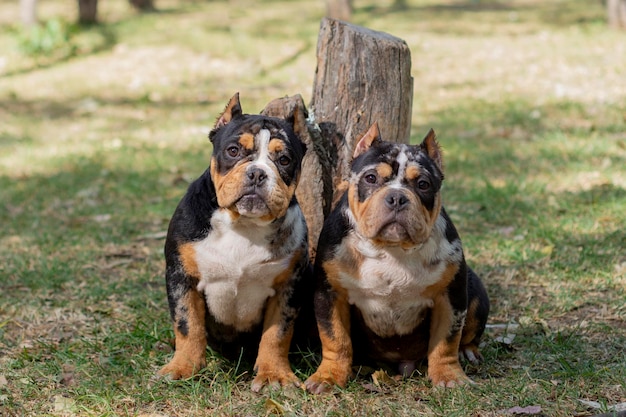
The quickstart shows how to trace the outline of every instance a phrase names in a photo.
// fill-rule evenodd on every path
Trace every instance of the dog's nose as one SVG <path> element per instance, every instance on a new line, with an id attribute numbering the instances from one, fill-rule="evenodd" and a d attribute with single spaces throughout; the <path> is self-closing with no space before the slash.
<path id="1" fill-rule="evenodd" d="M 248 180 L 249 179 L 252 185 L 261 186 L 267 177 L 267 175 L 262 169 L 258 168 L 252 168 L 247 171 Z"/>
<path id="2" fill-rule="evenodd" d="M 389 209 L 399 211 L 405 208 L 409 204 L 409 200 L 404 193 L 397 191 L 390 193 L 386 195 L 385 200 L 386 205 Z"/>

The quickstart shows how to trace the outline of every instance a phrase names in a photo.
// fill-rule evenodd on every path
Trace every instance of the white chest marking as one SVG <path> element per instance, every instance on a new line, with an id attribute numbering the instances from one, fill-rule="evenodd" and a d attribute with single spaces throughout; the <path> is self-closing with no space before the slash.
<path id="1" fill-rule="evenodd" d="M 454 246 L 456 244 L 460 245 L 460 241 L 449 243 L 444 237 L 442 242 L 434 237 L 420 247 L 408 252 L 400 248 L 378 248 L 355 234 L 348 236 L 349 241 L 347 246 L 351 245 L 365 257 L 358 271 L 359 276 L 355 277 L 342 273 L 340 279 L 342 286 L 347 289 L 349 302 L 359 308 L 368 327 L 381 337 L 409 334 L 422 320 L 422 310 L 432 307 L 434 303 L 432 299 L 423 296 L 424 290 L 439 281 L 450 259 L 433 262 L 442 251 L 440 245 Z M 445 228 L 445 220 L 435 229 Z M 342 254 L 338 253 L 336 258 L 341 258 Z"/>
<path id="2" fill-rule="evenodd" d="M 219 322 L 233 326 L 240 331 L 248 330 L 262 319 L 261 312 L 267 299 L 274 295 L 275 291 L 272 287 L 273 280 L 290 265 L 290 257 L 275 259 L 267 248 L 266 231 L 263 227 L 242 227 L 231 224 L 229 215 L 225 212 L 214 213 L 212 221 L 213 229 L 207 238 L 194 244 L 197 263 L 201 277 L 197 289 L 204 293 L 209 310 Z"/>

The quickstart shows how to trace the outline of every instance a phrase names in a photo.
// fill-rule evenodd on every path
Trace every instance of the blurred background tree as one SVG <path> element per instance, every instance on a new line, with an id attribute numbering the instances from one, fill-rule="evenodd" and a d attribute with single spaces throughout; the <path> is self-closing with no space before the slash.
<path id="1" fill-rule="evenodd" d="M 611 27 L 622 29 L 626 29 L 626 0 L 607 0 L 607 10 L 608 22 Z"/>
<path id="2" fill-rule="evenodd" d="M 81 24 L 93 24 L 97 23 L 97 12 L 98 0 L 78 0 L 78 12 L 79 10 L 78 21 Z M 37 0 L 20 0 L 20 12 L 22 23 L 25 27 L 31 27 L 37 24 Z M 153 0 L 129 0 L 129 2 L 137 11 L 144 12 L 154 11 L 155 9 Z"/>

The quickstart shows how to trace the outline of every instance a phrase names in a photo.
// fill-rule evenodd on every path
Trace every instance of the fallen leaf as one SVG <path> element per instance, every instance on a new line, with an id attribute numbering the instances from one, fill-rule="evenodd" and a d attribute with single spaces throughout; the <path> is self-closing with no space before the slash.
<path id="1" fill-rule="evenodd" d="M 530 415 L 539 414 L 543 411 L 542 410 L 541 406 L 533 406 L 521 407 L 517 406 L 509 409 L 505 411 L 505 413 L 512 414 L 519 414 Z"/>
<path id="2" fill-rule="evenodd" d="M 385 386 L 395 386 L 399 383 L 398 382 L 388 375 L 386 371 L 382 370 L 377 370 L 379 371 L 375 371 L 372 375 L 372 379 L 375 385 L 380 387 Z"/>
<path id="3" fill-rule="evenodd" d="M 54 398 L 54 410 L 57 412 L 71 412 L 74 405 L 74 401 L 70 398 L 63 397 L 62 395 L 56 395 Z"/>
<path id="4" fill-rule="evenodd" d="M 285 410 L 283 406 L 276 401 L 270 398 L 268 398 L 265 402 L 265 408 L 268 413 L 271 413 L 281 415 L 281 416 L 285 414 Z"/>

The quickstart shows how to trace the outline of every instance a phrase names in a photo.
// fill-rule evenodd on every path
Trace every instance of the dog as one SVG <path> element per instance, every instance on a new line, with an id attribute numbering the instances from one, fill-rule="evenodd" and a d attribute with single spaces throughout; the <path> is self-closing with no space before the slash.
<path id="1" fill-rule="evenodd" d="M 314 296 L 314 308 L 322 346 L 322 360 L 315 373 L 304 382 L 307 390 L 313 393 L 324 393 L 336 385 L 345 387 L 355 360 L 394 365 L 400 374 L 408 375 L 415 369 L 417 362 L 427 358 L 428 375 L 433 385 L 449 387 L 470 383 L 459 362 L 459 352 L 475 364 L 482 360 L 478 345 L 485 326 L 489 310 L 489 302 L 485 289 L 478 276 L 467 266 L 457 230 L 443 208 L 440 189 L 444 178 L 441 151 L 432 128 L 420 145 L 413 146 L 383 141 L 375 122 L 358 142 L 355 148 L 347 189 L 325 222 L 321 232 L 315 265 L 316 285 Z"/>
<path id="2" fill-rule="evenodd" d="M 295 195 L 306 147 L 295 134 L 289 121 L 260 115 L 243 114 L 238 94 L 234 94 L 209 135 L 213 148 L 209 168 L 191 184 L 175 211 L 169 225 L 165 246 L 167 296 L 175 334 L 175 350 L 173 359 L 158 372 L 173 379 L 188 378 L 206 366 L 206 345 L 229 359 L 238 359 L 242 355 L 255 359 L 252 390 L 258 392 L 265 386 L 303 386 L 290 367 L 288 356 L 296 318 L 299 312 L 306 281 L 312 272 L 308 255 L 307 227 Z"/>

